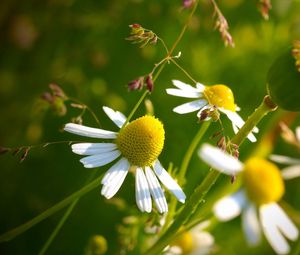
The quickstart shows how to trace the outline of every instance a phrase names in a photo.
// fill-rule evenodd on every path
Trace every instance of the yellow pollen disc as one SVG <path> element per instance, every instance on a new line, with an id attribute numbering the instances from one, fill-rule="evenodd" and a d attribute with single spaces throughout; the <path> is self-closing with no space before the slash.
<path id="1" fill-rule="evenodd" d="M 206 98 L 211 105 L 215 105 L 215 106 L 224 108 L 224 109 L 232 111 L 236 111 L 236 106 L 234 102 L 234 98 L 232 90 L 228 87 L 224 85 L 212 85 L 214 86 L 209 86 L 205 87 L 204 92 L 203 92 Z"/>
<path id="2" fill-rule="evenodd" d="M 117 137 L 116 142 L 118 148 L 121 152 L 124 157 L 133 165 L 142 167 L 149 166 L 157 159 L 163 148 L 165 135 L 163 124 L 159 120 L 152 116 L 143 116 L 133 121 L 121 130 Z"/>
<path id="3" fill-rule="evenodd" d="M 277 166 L 270 162 L 263 159 L 257 158 L 251 158 L 247 161 L 246 161 L 243 173 L 243 180 L 245 184 L 247 192 L 248 197 L 257 205 L 266 204 L 272 202 L 276 202 L 281 199 L 284 193 L 284 183 L 280 171 Z"/>
<path id="4" fill-rule="evenodd" d="M 181 248 L 182 250 L 182 254 L 188 254 L 192 251 L 193 247 L 193 240 L 192 236 L 189 232 L 185 231 L 179 236 L 178 236 L 172 244 L 173 246 L 177 246 Z"/>

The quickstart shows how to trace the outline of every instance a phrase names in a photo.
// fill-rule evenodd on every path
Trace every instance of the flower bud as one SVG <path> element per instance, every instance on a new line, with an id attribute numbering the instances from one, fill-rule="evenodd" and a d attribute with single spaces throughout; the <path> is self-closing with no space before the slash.
<path id="1" fill-rule="evenodd" d="M 152 75 L 150 73 L 146 78 L 146 84 L 147 88 L 150 93 L 152 92 L 154 88 L 154 84 L 152 79 Z"/>

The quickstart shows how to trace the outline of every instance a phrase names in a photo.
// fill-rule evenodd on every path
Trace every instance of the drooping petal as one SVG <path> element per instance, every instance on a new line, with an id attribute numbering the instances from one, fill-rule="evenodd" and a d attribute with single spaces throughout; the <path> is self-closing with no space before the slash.
<path id="1" fill-rule="evenodd" d="M 200 91 L 196 88 L 190 85 L 185 83 L 178 80 L 172 80 L 173 85 L 179 89 L 182 90 L 187 91 L 198 92 Z"/>
<path id="2" fill-rule="evenodd" d="M 73 145 L 71 147 L 73 152 L 80 155 L 94 155 L 112 151 L 116 149 L 117 148 L 116 144 L 112 143 L 79 143 L 75 144 L 71 144 Z"/>
<path id="3" fill-rule="evenodd" d="M 65 125 L 64 130 L 71 133 L 82 136 L 96 138 L 111 139 L 115 139 L 117 135 L 117 133 L 115 132 L 105 130 L 96 128 L 93 128 L 85 126 L 72 123 L 69 123 Z"/>
<path id="4" fill-rule="evenodd" d="M 168 190 L 173 193 L 178 200 L 182 203 L 184 203 L 186 198 L 186 197 L 183 191 L 177 183 L 162 166 L 158 160 L 156 160 L 153 166 L 155 173 L 159 179 Z"/>
<path id="5" fill-rule="evenodd" d="M 108 199 L 112 198 L 118 191 L 123 183 L 128 172 L 128 168 L 119 168 L 116 173 L 116 174 L 113 179 L 109 182 L 105 182 L 107 183 L 103 185 L 101 192 L 102 195 Z"/>
<path id="6" fill-rule="evenodd" d="M 233 195 L 225 197 L 216 202 L 213 208 L 213 211 L 216 217 L 221 221 L 227 221 L 232 219 L 241 214 L 242 208 L 243 208 L 246 201 L 246 198 L 243 190 L 238 192 L 233 194 Z"/>
<path id="7" fill-rule="evenodd" d="M 220 149 L 216 147 L 212 146 L 208 144 L 205 144 L 199 149 L 198 154 L 199 156 L 202 160 L 213 168 L 223 173 L 231 175 L 234 175 L 243 170 L 243 164 L 236 158 L 224 152 Z"/>
<path id="8" fill-rule="evenodd" d="M 136 169 L 135 184 L 135 188 L 136 202 L 138 207 L 142 212 L 146 212 L 150 213 L 152 209 L 152 203 L 150 195 L 149 186 L 142 168 L 138 168 Z"/>
<path id="9" fill-rule="evenodd" d="M 112 151 L 100 154 L 89 156 L 83 158 L 79 161 L 85 166 L 83 167 L 90 168 L 99 167 L 107 164 L 111 162 L 121 155 L 121 152 L 118 150 L 114 150 L 116 151 Z"/>
<path id="10" fill-rule="evenodd" d="M 250 246 L 254 246 L 258 244 L 260 242 L 261 238 L 261 231 L 256 210 L 256 208 L 253 204 L 249 204 L 244 210 L 242 213 L 242 223 L 243 229 L 245 233 L 247 241 Z"/>
<path id="11" fill-rule="evenodd" d="M 199 99 L 201 100 L 198 100 L 186 103 L 178 106 L 173 109 L 173 111 L 180 114 L 184 114 L 196 111 L 200 109 L 205 106 L 208 102 L 204 99 Z"/>
<path id="12" fill-rule="evenodd" d="M 122 157 L 119 161 L 112 166 L 105 174 L 101 181 L 102 184 L 107 184 L 113 182 L 114 179 L 117 174 L 121 171 L 128 171 L 130 167 L 130 164 L 126 158 Z"/>
<path id="13" fill-rule="evenodd" d="M 145 170 L 147 180 L 150 188 L 150 192 L 158 209 L 160 213 L 164 213 L 168 211 L 168 207 L 166 199 L 163 191 L 155 175 L 150 167 L 146 167 Z"/>
<path id="14" fill-rule="evenodd" d="M 295 166 L 290 166 L 282 169 L 281 173 L 282 177 L 286 180 L 294 179 L 295 178 L 300 177 L 300 165 L 293 165 Z"/>
<path id="15" fill-rule="evenodd" d="M 275 221 L 276 219 L 276 224 L 280 231 L 289 239 L 294 241 L 297 240 L 298 236 L 299 236 L 299 232 L 296 226 L 295 225 L 288 216 L 283 210 L 277 203 L 273 203 L 269 205 L 270 210 L 272 210 L 272 214 L 274 218 Z"/>
<path id="16" fill-rule="evenodd" d="M 271 204 L 268 204 L 260 206 L 259 211 L 260 219 L 262 227 L 262 229 L 266 238 L 271 246 L 277 254 L 288 254 L 290 250 L 289 244 L 288 243 L 283 236 L 276 225 L 276 223 L 277 219 L 273 216 L 275 216 L 271 206 L 269 205 Z"/>
<path id="17" fill-rule="evenodd" d="M 190 98 L 200 98 L 202 95 L 202 93 L 194 91 L 183 90 L 170 88 L 165 90 L 167 91 L 166 92 L 170 95 L 181 97 Z"/>
<path id="18" fill-rule="evenodd" d="M 277 163 L 293 165 L 294 164 L 300 164 L 300 159 L 293 158 L 281 155 L 274 154 L 273 153 L 270 157 L 271 160 Z"/>
<path id="19" fill-rule="evenodd" d="M 119 111 L 115 111 L 112 109 L 108 107 L 104 106 L 103 109 L 104 111 L 111 120 L 120 128 L 123 126 L 126 121 L 126 117 L 120 112 Z"/>

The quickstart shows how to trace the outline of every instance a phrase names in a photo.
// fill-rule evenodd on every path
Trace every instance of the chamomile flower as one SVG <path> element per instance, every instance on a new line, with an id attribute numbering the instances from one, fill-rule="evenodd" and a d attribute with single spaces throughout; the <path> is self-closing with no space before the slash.
<path id="1" fill-rule="evenodd" d="M 135 193 L 137 206 L 143 212 L 151 212 L 152 208 L 152 197 L 157 208 L 160 213 L 164 213 L 168 211 L 168 207 L 164 192 L 161 187 L 160 182 L 171 192 L 173 193 L 180 202 L 184 203 L 186 196 L 180 187 L 176 182 L 163 167 L 159 161 L 158 158 L 163 148 L 165 135 L 163 125 L 157 118 L 147 115 L 139 118 L 122 127 L 126 121 L 126 117 L 121 112 L 115 111 L 107 107 L 103 107 L 104 111 L 111 120 L 120 128 L 120 132 L 116 132 L 70 123 L 65 125 L 64 130 L 71 133 L 87 137 L 105 139 L 110 140 L 110 142 L 92 143 L 78 143 L 72 145 L 72 151 L 77 154 L 86 156 L 79 161 L 87 168 L 93 168 L 103 166 L 108 164 L 115 160 L 119 160 L 111 166 L 104 176 L 101 182 L 103 186 L 100 193 L 108 199 L 112 198 L 119 190 L 129 170 L 135 172 Z"/>
<path id="2" fill-rule="evenodd" d="M 177 239 L 169 246 L 165 250 L 163 254 L 166 255 L 203 255 L 210 254 L 214 247 L 214 237 L 208 232 L 204 230 L 209 226 L 210 222 L 208 221 L 204 221 L 191 229 L 191 230 L 186 231 L 179 235 Z"/>
<path id="3" fill-rule="evenodd" d="M 210 86 L 205 86 L 201 83 L 197 83 L 195 87 L 184 83 L 178 80 L 173 80 L 173 85 L 178 88 L 170 88 L 166 89 L 167 93 L 174 96 L 189 98 L 195 98 L 196 100 L 180 105 L 174 108 L 173 111 L 180 114 L 184 114 L 192 112 L 198 111 L 197 116 L 200 120 L 207 120 L 215 118 L 216 114 L 218 119 L 219 112 L 225 114 L 232 123 L 233 130 L 236 134 L 244 124 L 243 120 L 237 112 L 239 108 L 234 101 L 234 96 L 230 88 L 226 86 L 221 84 Z M 251 131 L 247 137 L 251 142 L 255 142 L 257 140 Z M 255 127 L 252 131 L 257 133 L 258 129 Z"/>
<path id="4" fill-rule="evenodd" d="M 200 157 L 208 164 L 220 171 L 230 172 L 229 170 L 242 172 L 243 188 L 232 195 L 223 198 L 215 203 L 213 210 L 217 218 L 222 221 L 227 221 L 241 214 L 242 214 L 242 225 L 247 240 L 250 245 L 257 245 L 261 237 L 261 229 L 270 245 L 277 254 L 287 254 L 290 250 L 289 244 L 285 238 L 295 241 L 298 238 L 299 232 L 295 225 L 281 207 L 276 203 L 282 198 L 285 189 L 283 178 L 279 169 L 272 163 L 264 159 L 258 158 L 250 158 L 244 164 L 237 159 L 215 147 L 205 144 L 199 151 Z"/>

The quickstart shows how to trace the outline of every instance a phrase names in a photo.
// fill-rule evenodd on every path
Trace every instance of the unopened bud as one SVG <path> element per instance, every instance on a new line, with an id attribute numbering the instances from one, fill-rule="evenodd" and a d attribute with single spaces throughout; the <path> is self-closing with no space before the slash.
<path id="1" fill-rule="evenodd" d="M 152 92 L 154 88 L 154 84 L 152 79 L 152 75 L 150 73 L 146 78 L 146 82 L 147 90 L 151 93 Z"/>
<path id="2" fill-rule="evenodd" d="M 141 90 L 143 88 L 144 84 L 144 77 L 140 77 L 134 80 L 129 82 L 128 85 L 128 90 L 130 91 L 137 90 Z"/>

